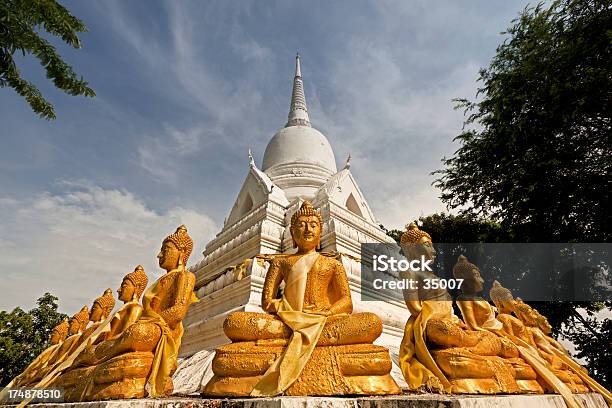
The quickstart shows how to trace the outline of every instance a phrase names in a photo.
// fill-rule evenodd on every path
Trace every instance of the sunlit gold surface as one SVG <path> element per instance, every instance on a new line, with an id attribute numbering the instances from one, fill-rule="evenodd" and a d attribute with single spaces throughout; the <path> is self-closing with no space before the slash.
<path id="1" fill-rule="evenodd" d="M 233 343 L 218 349 L 213 364 L 214 377 L 206 386 L 204 394 L 218 396 L 324 395 L 357 394 L 392 394 L 401 392 L 390 375 L 391 361 L 387 350 L 371 343 L 382 333 L 382 323 L 379 317 L 371 313 L 352 314 L 352 302 L 347 277 L 341 262 L 331 256 L 315 252 L 320 242 L 322 223 L 321 215 L 306 201 L 292 217 L 291 233 L 298 252 L 294 255 L 274 257 L 267 273 L 262 294 L 262 307 L 268 314 L 241 312 L 232 313 L 224 323 L 224 331 Z M 285 285 L 282 298 L 278 294 L 282 281 Z"/>
<path id="2" fill-rule="evenodd" d="M 17 387 L 23 387 L 32 384 L 34 380 L 38 375 L 41 369 L 47 366 L 48 362 L 54 355 L 65 340 L 68 334 L 69 324 L 69 320 L 66 318 L 52 330 L 49 341 L 52 344 L 47 348 L 17 377 L 13 381 L 11 385 Z"/>
<path id="3" fill-rule="evenodd" d="M 517 343 L 522 353 L 532 355 L 536 363 L 541 363 L 541 368 L 535 367 L 547 391 L 563 394 L 568 406 L 576 404 L 567 393 L 582 393 L 592 391 L 600 393 L 611 407 L 612 405 L 612 394 L 588 375 L 587 370 L 574 361 L 560 343 L 549 336 L 551 327 L 547 319 L 537 311 L 518 298 L 514 299 L 510 291 L 502 286 L 499 282 L 495 281 L 491 290 L 490 295 L 500 313 L 497 318 L 503 322 L 502 335 L 512 339 Z"/>
<path id="4" fill-rule="evenodd" d="M 196 277 L 184 268 L 194 245 L 184 226 L 180 226 L 175 233 L 165 239 L 158 257 L 160 266 L 168 272 L 158 279 L 144 294 L 142 306 L 136 304 L 148 280 L 141 266 L 124 278 L 119 294 L 125 306 L 108 322 L 110 331 L 106 338 L 85 348 L 75 361 L 70 370 L 55 380 L 54 385 L 66 388 L 66 402 L 87 401 L 103 399 L 133 398 L 146 396 L 155 397 L 169 395 L 172 391 L 171 375 L 176 370 L 178 351 L 183 332 L 182 321 L 191 302 L 195 300 L 193 292 Z"/>
<path id="5" fill-rule="evenodd" d="M 404 337 L 400 346 L 400 367 L 411 390 L 441 390 L 454 393 L 477 393 L 481 394 L 516 393 L 524 389 L 531 392 L 541 392 L 532 372 L 518 357 L 518 351 L 514 345 L 485 330 L 463 322 L 453 315 L 451 296 L 443 289 L 426 291 L 418 290 L 404 290 L 404 297 L 411 315 L 405 327 Z M 436 253 L 429 234 L 419 229 L 416 223 L 411 223 L 401 238 L 401 246 L 407 259 L 420 259 L 422 255 L 428 260 L 435 260 Z M 480 301 L 464 300 L 465 309 L 475 310 L 478 319 L 489 318 L 491 310 L 486 301 L 484 306 Z M 403 273 L 402 278 L 416 279 L 419 283 L 418 287 L 423 288 L 423 278 L 437 278 L 432 272 L 418 273 Z M 517 383 L 515 366 L 522 373 L 521 384 Z M 472 312 L 471 319 L 476 318 Z"/>

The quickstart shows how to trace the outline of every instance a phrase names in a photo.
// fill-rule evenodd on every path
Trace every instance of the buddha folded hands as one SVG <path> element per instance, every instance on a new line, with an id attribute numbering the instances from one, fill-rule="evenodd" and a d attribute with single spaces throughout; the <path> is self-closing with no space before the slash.
<path id="1" fill-rule="evenodd" d="M 71 376 L 76 377 L 79 372 L 87 374 L 87 378 L 74 386 L 74 391 L 68 396 L 67 401 L 79 401 L 124 398 L 155 397 L 167 395 L 172 391 L 171 375 L 176 370 L 178 353 L 183 332 L 182 321 L 187 312 L 189 306 L 195 299 L 193 292 L 195 277 L 192 273 L 185 270 L 185 265 L 194 245 L 184 226 L 180 226 L 175 233 L 170 235 L 163 241 L 161 250 L 158 256 L 160 267 L 168 271 L 144 293 L 142 308 L 132 307 L 122 316 L 126 319 L 134 321 L 130 324 L 117 320 L 108 339 L 96 344 L 77 359 L 75 369 Z M 142 268 L 137 268 L 132 274 L 125 277 L 121 291 L 124 301 L 129 297 L 131 302 L 138 300 L 141 285 L 146 285 L 146 277 Z"/>
<path id="2" fill-rule="evenodd" d="M 484 330 L 475 329 L 464 323 L 453 314 L 451 297 L 445 289 L 423 290 L 424 285 L 419 284 L 417 289 L 404 290 L 404 298 L 411 315 L 406 325 L 400 349 L 400 367 L 409 386 L 412 390 L 435 389 L 458 393 L 510 393 L 519 392 L 514 377 L 515 373 L 510 360 L 519 356 L 516 348 L 511 344 Z M 415 223 L 411 223 L 401 238 L 401 245 L 405 256 L 410 260 L 424 258 L 433 262 L 436 254 L 429 234 L 419 229 Z M 437 278 L 432 272 L 401 277 L 419 280 Z"/>
<path id="3" fill-rule="evenodd" d="M 333 257 L 316 251 L 320 241 L 322 222 L 321 214 L 306 201 L 292 217 L 290 230 L 298 253 L 291 255 L 274 257 L 267 272 L 262 293 L 262 307 L 267 313 L 234 312 L 224 321 L 224 331 L 233 343 L 218 349 L 213 364 L 214 376 L 203 391 L 206 395 L 269 396 L 281 394 L 293 395 L 378 394 L 399 393 L 399 389 L 390 376 L 391 362 L 387 350 L 370 344 L 382 333 L 382 321 L 373 313 L 352 314 L 352 303 L 347 276 L 341 263 Z M 277 296 L 282 283 L 284 283 L 283 296 Z M 326 375 L 327 381 L 320 381 L 321 375 Z"/>

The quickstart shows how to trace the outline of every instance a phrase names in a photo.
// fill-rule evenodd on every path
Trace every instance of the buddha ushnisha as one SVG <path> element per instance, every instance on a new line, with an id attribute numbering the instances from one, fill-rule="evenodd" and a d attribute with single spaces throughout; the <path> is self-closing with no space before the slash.
<path id="1" fill-rule="evenodd" d="M 87 348 L 75 361 L 72 369 L 59 378 L 53 385 L 69 385 L 66 396 L 68 402 L 126 398 L 157 397 L 169 395 L 173 388 L 171 376 L 176 369 L 178 353 L 183 332 L 182 321 L 191 303 L 196 300 L 193 291 L 196 276 L 184 269 L 193 248 L 193 242 L 182 224 L 175 232 L 164 239 L 158 258 L 160 267 L 167 271 L 144 294 L 141 309 L 136 303 L 147 280 L 141 267 L 125 277 L 120 290 L 120 297 L 125 303 L 123 312 L 113 317 L 109 324 L 111 328 L 106 340 Z"/>
<path id="2" fill-rule="evenodd" d="M 232 340 L 232 344 L 218 348 L 213 365 L 214 377 L 207 385 L 204 393 L 208 395 L 249 396 L 365 394 L 385 394 L 398 393 L 399 389 L 390 376 L 391 363 L 387 350 L 370 344 L 382 333 L 382 321 L 373 313 L 352 313 L 352 302 L 347 278 L 342 264 L 335 257 L 316 252 L 320 244 L 322 217 L 306 200 L 292 217 L 290 230 L 297 252 L 291 255 L 278 255 L 273 259 L 267 272 L 262 293 L 262 308 L 268 313 L 234 312 L 224 322 L 224 333 Z M 283 281 L 285 286 L 281 297 L 277 296 Z M 328 377 L 321 382 L 321 376 Z"/>

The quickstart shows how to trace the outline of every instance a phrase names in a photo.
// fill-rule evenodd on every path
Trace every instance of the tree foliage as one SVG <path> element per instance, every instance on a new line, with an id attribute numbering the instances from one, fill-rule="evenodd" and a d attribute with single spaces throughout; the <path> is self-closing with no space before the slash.
<path id="1" fill-rule="evenodd" d="M 68 316 L 58 312 L 57 302 L 58 298 L 46 292 L 42 297 L 37 300 L 37 307 L 27 312 L 18 307 L 10 312 L 0 311 L 0 385 L 5 385 L 25 369 L 34 358 L 50 345 L 48 341 L 52 329 Z"/>
<path id="2" fill-rule="evenodd" d="M 443 191 L 442 198 L 450 208 L 459 208 L 468 213 L 490 217 L 532 241 L 549 242 L 582 241 L 598 242 L 610 240 L 609 195 L 609 176 L 612 170 L 612 3 L 608 0 L 563 0 L 554 2 L 547 9 L 540 5 L 526 8 L 507 30 L 507 38 L 499 47 L 489 66 L 480 71 L 479 101 L 458 100 L 458 107 L 466 108 L 467 120 L 463 132 L 455 138 L 462 144 L 453 157 L 443 160 L 446 167 L 437 173 L 439 177 L 435 184 Z"/>
<path id="3" fill-rule="evenodd" d="M 47 78 L 51 79 L 56 87 L 71 95 L 95 96 L 95 92 L 89 87 L 87 82 L 73 71 L 72 67 L 62 60 L 55 47 L 40 34 L 43 30 L 52 35 L 60 38 L 69 45 L 75 48 L 80 48 L 81 44 L 77 34 L 87 30 L 85 25 L 55 0 L 3 0 L 0 4 L 0 87 L 11 87 L 20 95 L 25 98 L 33 110 L 43 118 L 52 119 L 56 118 L 53 106 L 43 96 L 37 87 L 30 82 L 22 78 L 14 58 L 15 52 L 34 55 L 45 69 Z"/>
<path id="4" fill-rule="evenodd" d="M 439 177 L 434 184 L 442 190 L 442 198 L 451 209 L 459 209 L 464 216 L 489 218 L 500 224 L 509 242 L 606 242 L 610 241 L 609 192 L 609 176 L 612 170 L 612 3 L 608 0 L 557 0 L 546 6 L 526 7 L 506 30 L 506 39 L 499 47 L 489 66 L 480 71 L 477 100 L 458 99 L 458 108 L 464 108 L 467 116 L 464 129 L 456 138 L 461 145 L 452 157 L 443 159 L 446 168 L 435 173 Z M 594 313 L 603 308 L 610 310 L 611 302 L 554 302 L 533 304 L 551 321 L 555 331 L 573 342 L 577 349 L 576 357 L 585 359 L 594 376 L 605 385 L 610 386 L 610 319 L 594 319 Z M 440 221 L 455 228 L 457 223 L 451 218 Z"/>

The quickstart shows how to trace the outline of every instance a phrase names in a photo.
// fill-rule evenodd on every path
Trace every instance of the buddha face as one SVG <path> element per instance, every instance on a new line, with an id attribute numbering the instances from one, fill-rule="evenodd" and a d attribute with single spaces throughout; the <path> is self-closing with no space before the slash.
<path id="1" fill-rule="evenodd" d="M 480 270 L 475 266 L 470 269 L 469 273 L 466 274 L 465 279 L 462 286 L 462 290 L 465 294 L 469 294 L 473 295 L 482 292 L 484 286 L 484 281 L 480 274 Z"/>
<path id="2" fill-rule="evenodd" d="M 494 303 L 497 308 L 499 313 L 506 314 L 510 314 L 514 311 L 513 302 L 512 300 L 494 300 Z"/>
<path id="3" fill-rule="evenodd" d="M 124 302 L 124 303 L 127 302 L 131 301 L 135 293 L 136 288 L 132 281 L 128 279 L 124 279 L 120 287 L 117 291 L 118 295 L 118 299 Z"/>
<path id="4" fill-rule="evenodd" d="M 179 260 L 182 255 L 180 251 L 175 244 L 170 241 L 165 241 L 157 257 L 159 261 L 159 265 L 163 270 L 169 271 L 177 268 L 179 264 Z"/>
<path id="5" fill-rule="evenodd" d="M 293 240 L 295 244 L 299 249 L 301 251 L 310 251 L 314 250 L 319 246 L 321 234 L 321 226 L 318 217 L 313 215 L 309 216 L 299 216 L 290 229 Z"/>
<path id="6" fill-rule="evenodd" d="M 419 259 L 423 256 L 427 260 L 435 261 L 436 256 L 437 252 L 434 248 L 432 241 L 428 238 L 424 236 L 420 238 L 418 242 L 411 244 L 403 244 L 402 248 L 408 260 Z"/>
<path id="7" fill-rule="evenodd" d="M 102 320 L 103 315 L 104 311 L 100 305 L 97 302 L 92 305 L 92 308 L 90 314 L 90 321 L 95 322 Z"/>
<path id="8" fill-rule="evenodd" d="M 75 334 L 79 332 L 80 330 L 80 322 L 76 319 L 73 318 L 69 320 L 69 335 Z"/>
<path id="9" fill-rule="evenodd" d="M 51 334 L 49 339 L 52 345 L 58 344 L 61 340 L 61 337 L 59 332 L 57 330 L 53 330 Z"/>
<path id="10" fill-rule="evenodd" d="M 552 331 L 552 327 L 546 318 L 542 316 L 540 316 L 538 320 L 538 324 L 540 329 L 546 334 L 548 334 Z"/>

